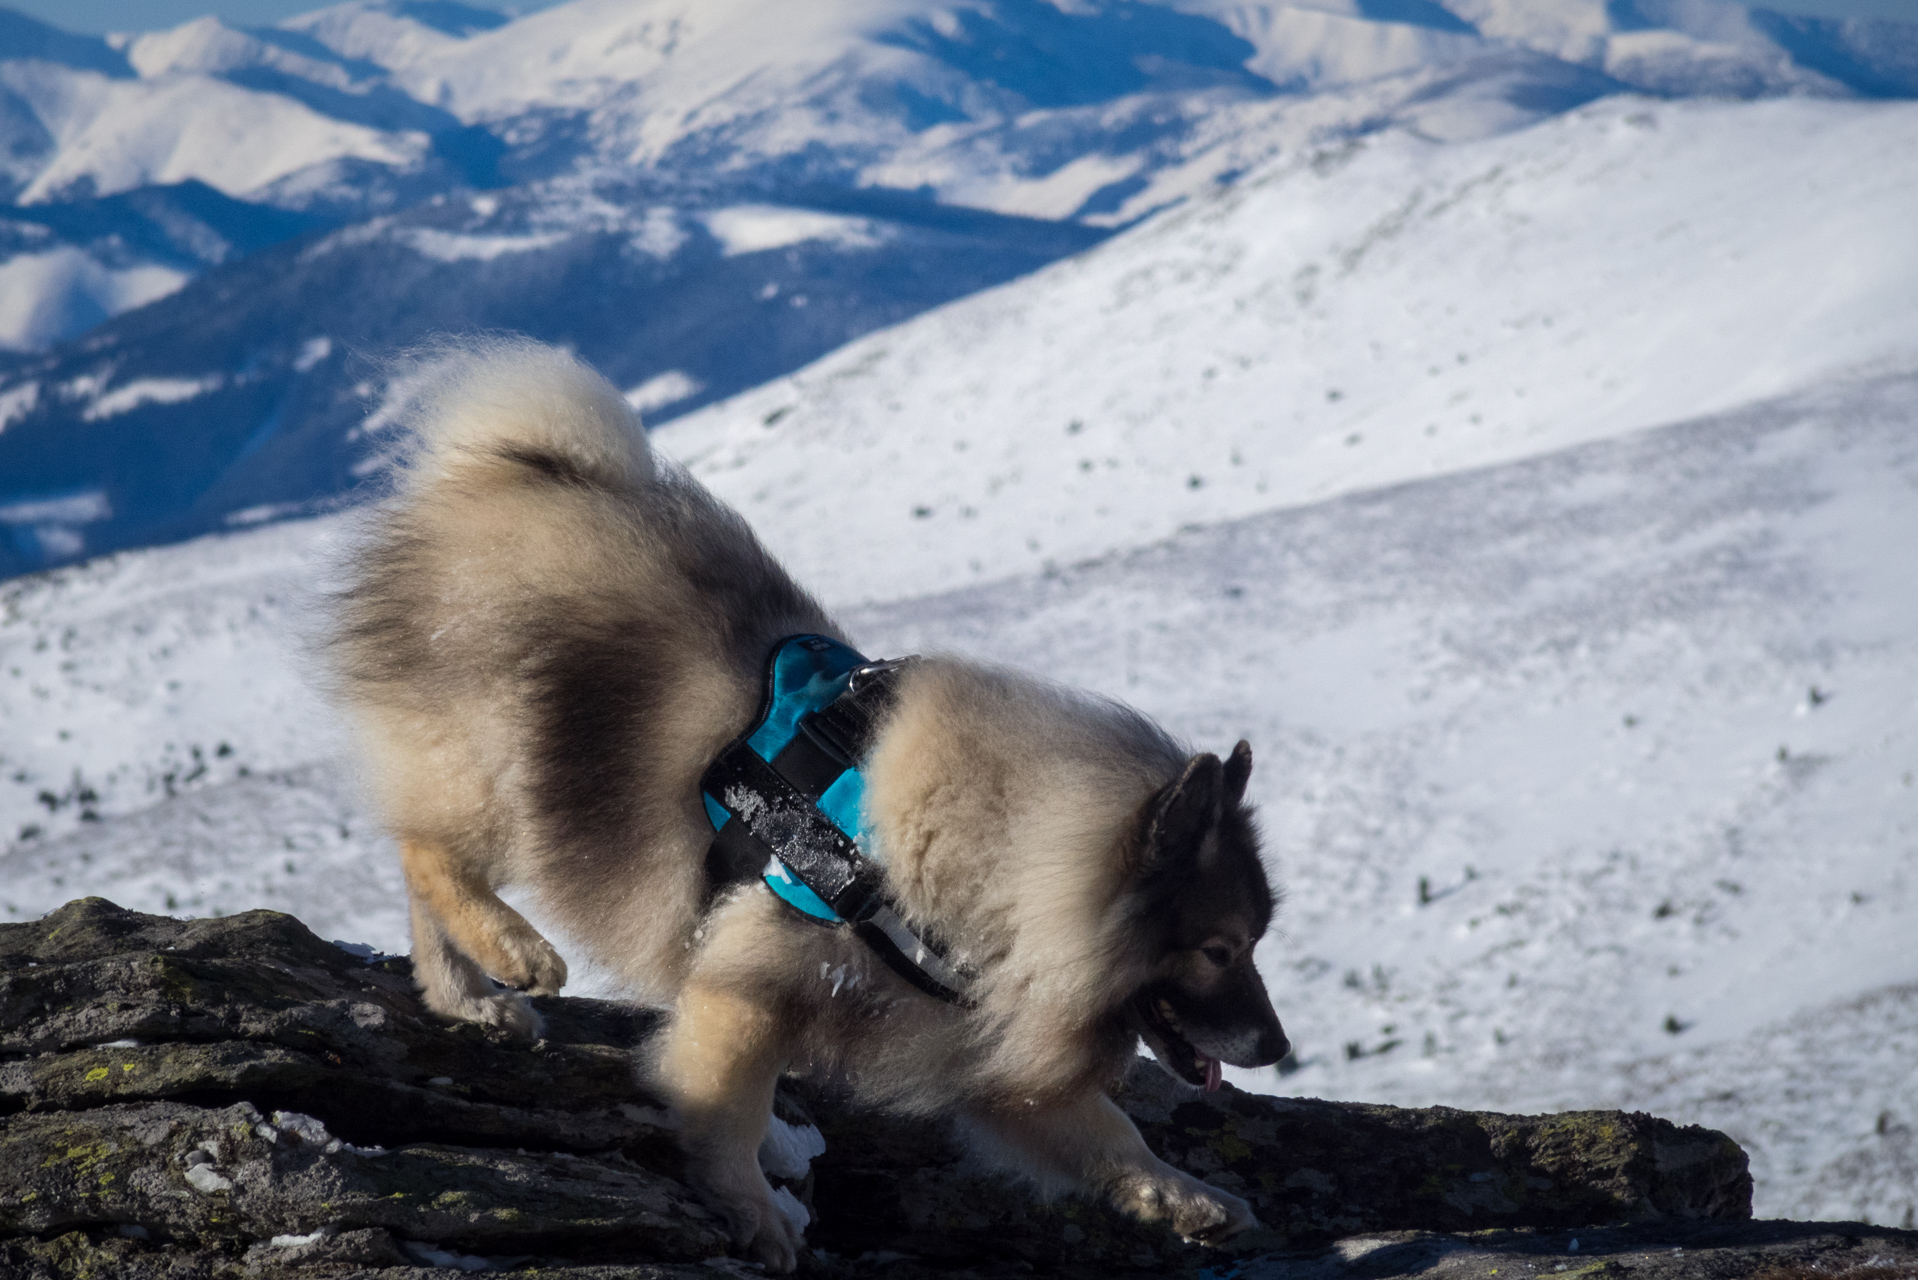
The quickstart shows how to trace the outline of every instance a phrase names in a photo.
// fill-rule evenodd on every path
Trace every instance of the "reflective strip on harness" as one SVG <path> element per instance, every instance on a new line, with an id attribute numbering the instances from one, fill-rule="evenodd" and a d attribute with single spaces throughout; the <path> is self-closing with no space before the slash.
<path id="1" fill-rule="evenodd" d="M 857 913 L 864 898 L 872 896 L 873 888 L 861 874 L 868 865 L 854 841 L 749 744 L 725 751 L 708 770 L 701 785 L 730 816 L 764 844 L 795 878 L 809 887 L 832 910 L 834 920 Z"/>
<path id="2" fill-rule="evenodd" d="M 946 962 L 945 958 L 912 932 L 890 907 L 882 904 L 874 911 L 869 923 L 885 935 L 902 957 L 944 990 L 931 993 L 957 1001 L 967 990 L 972 979 Z"/>

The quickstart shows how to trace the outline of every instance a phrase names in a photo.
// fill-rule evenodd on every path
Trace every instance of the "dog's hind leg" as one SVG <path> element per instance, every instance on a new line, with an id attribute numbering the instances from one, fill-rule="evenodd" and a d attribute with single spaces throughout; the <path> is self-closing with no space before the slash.
<path id="1" fill-rule="evenodd" d="M 688 1161 L 689 1182 L 725 1220 L 736 1244 L 773 1272 L 791 1272 L 803 1241 L 802 1229 L 782 1212 L 756 1158 L 767 1131 L 776 1082 L 785 1065 L 786 1048 L 774 1009 L 729 985 L 702 979 L 697 972 L 682 989 L 654 1065 L 654 1081 L 671 1101 Z"/>
<path id="2" fill-rule="evenodd" d="M 482 970 L 456 947 L 441 920 L 417 895 L 411 902 L 414 976 L 428 1009 L 446 1018 L 499 1027 L 527 1038 L 536 1038 L 541 1030 L 539 1016 L 517 991 L 498 991 Z"/>
<path id="3" fill-rule="evenodd" d="M 522 916 L 500 900 L 484 880 L 459 864 L 441 844 L 406 838 L 401 843 L 402 866 L 408 886 L 413 926 L 415 975 L 430 1010 L 450 1018 L 498 1026 L 530 1037 L 538 1034 L 538 1017 L 518 991 L 495 992 L 487 975 L 529 994 L 556 994 L 566 979 L 566 965 L 556 951 Z"/>
<path id="4" fill-rule="evenodd" d="M 1142 1221 L 1162 1222 L 1184 1238 L 1211 1245 L 1259 1223 L 1245 1200 L 1208 1184 L 1164 1162 L 1150 1151 L 1130 1118 L 1102 1091 L 1059 1106 L 968 1113 L 975 1144 L 985 1154 L 1036 1180 L 1044 1190 L 1064 1186 L 1103 1195 L 1116 1208 Z"/>

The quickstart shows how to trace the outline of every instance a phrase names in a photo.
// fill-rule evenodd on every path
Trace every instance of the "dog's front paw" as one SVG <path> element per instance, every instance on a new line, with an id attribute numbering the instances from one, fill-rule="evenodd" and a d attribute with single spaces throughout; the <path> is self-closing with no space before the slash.
<path id="1" fill-rule="evenodd" d="M 783 1274 L 795 1270 L 798 1252 L 804 1245 L 803 1226 L 786 1216 L 756 1165 L 749 1171 L 725 1172 L 689 1170 L 690 1180 L 703 1201 L 723 1218 L 735 1246 L 749 1259 L 763 1264 L 770 1272 Z"/>
<path id="2" fill-rule="evenodd" d="M 803 1236 L 777 1207 L 770 1207 L 766 1211 L 757 1231 L 746 1248 L 747 1256 L 754 1261 L 764 1264 L 769 1272 L 782 1274 L 792 1272 L 796 1267 L 798 1250 L 803 1246 Z"/>
<path id="3" fill-rule="evenodd" d="M 1119 1209 L 1144 1221 L 1163 1222 L 1184 1239 L 1212 1245 L 1259 1224 L 1248 1202 L 1166 1165 L 1162 1171 L 1140 1174 L 1123 1180 L 1112 1190 L 1112 1199 Z"/>
<path id="4" fill-rule="evenodd" d="M 1197 1194 L 1183 1197 L 1172 1217 L 1170 1227 L 1184 1238 L 1204 1244 L 1216 1244 L 1260 1224 L 1251 1207 L 1244 1199 L 1204 1183 L 1197 1183 Z"/>

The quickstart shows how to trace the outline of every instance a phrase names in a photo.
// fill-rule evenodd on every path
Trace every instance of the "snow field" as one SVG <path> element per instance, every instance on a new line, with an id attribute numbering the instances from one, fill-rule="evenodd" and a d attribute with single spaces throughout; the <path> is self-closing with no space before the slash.
<path id="1" fill-rule="evenodd" d="M 1918 201 L 1918 170 L 1902 160 L 1918 106 L 1787 101 L 1734 105 L 1612 99 L 1513 135 L 1441 147 L 1391 133 L 1276 165 L 1031 278 L 962 300 L 841 348 L 808 368 L 661 428 L 660 443 L 796 558 L 822 566 L 815 585 L 833 599 L 886 598 L 1061 565 L 1203 522 L 1528 455 L 1746 403 L 1839 374 L 1901 365 L 1918 351 L 1918 242 L 1904 230 Z"/>
<path id="2" fill-rule="evenodd" d="M 62 245 L 40 252 L 22 253 L 0 262 L 0 350 L 33 351 L 76 336 L 110 316 L 157 299 L 181 287 L 189 277 L 186 272 L 149 262 L 114 268 L 77 247 Z"/>
<path id="3" fill-rule="evenodd" d="M 18 920 L 90 891 L 150 910 L 213 915 L 265 904 L 298 911 L 310 924 L 397 944 L 407 936 L 397 871 L 372 853 L 377 838 L 362 827 L 341 730 L 313 682 L 308 645 L 325 522 L 305 522 L 120 557 L 0 585 L 0 722 L 10 727 L 0 745 L 0 911 Z"/>
<path id="4" fill-rule="evenodd" d="M 1259 957 L 1301 1062 L 1289 1076 L 1227 1070 L 1236 1083 L 1263 1091 L 1526 1111 L 1625 1105 L 1726 1128 L 1753 1150 L 1760 1215 L 1839 1216 L 1898 1223 L 1912 1210 L 1912 1065 L 1896 1048 L 1918 1046 L 1918 955 L 1909 942 L 1918 878 L 1918 611 L 1903 550 L 1918 537 L 1918 380 L 1907 374 L 1508 464 L 1207 527 L 1062 571 L 861 611 L 854 626 L 875 653 L 951 646 L 1121 695 L 1213 751 L 1249 736 L 1269 855 L 1289 898 Z M 1842 1087 L 1808 1091 L 1827 1069 Z"/>
<path id="5" fill-rule="evenodd" d="M 103 195 L 148 185 L 198 179 L 233 196 L 244 196 L 297 172 L 344 158 L 405 167 L 417 163 L 427 151 L 426 137 L 416 132 L 380 130 L 323 115 L 288 96 L 251 91 L 211 75 L 172 71 L 153 80 L 121 79 L 34 62 L 0 62 L 0 86 L 18 98 L 52 135 L 58 149 L 16 198 L 24 204 L 52 200 L 77 183 Z"/>

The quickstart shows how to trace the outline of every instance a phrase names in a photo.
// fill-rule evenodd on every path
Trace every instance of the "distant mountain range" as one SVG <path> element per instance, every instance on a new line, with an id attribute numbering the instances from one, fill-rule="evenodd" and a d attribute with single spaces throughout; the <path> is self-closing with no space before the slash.
<path id="1" fill-rule="evenodd" d="M 581 0 L 513 21 L 451 0 L 354 0 L 265 29 L 237 30 L 210 18 L 138 37 L 83 38 L 0 9 L 0 306 L 0 576 L 349 500 L 379 464 L 382 360 L 436 333 L 505 327 L 574 346 L 630 391 L 650 421 L 664 421 L 787 373 L 859 335 L 1032 270 L 1261 166 L 1393 129 L 1445 142 L 1505 133 L 1606 95 L 1918 97 L 1918 26 L 1805 19 L 1702 0 L 1316 0 L 1303 4 L 1008 0 Z"/>

